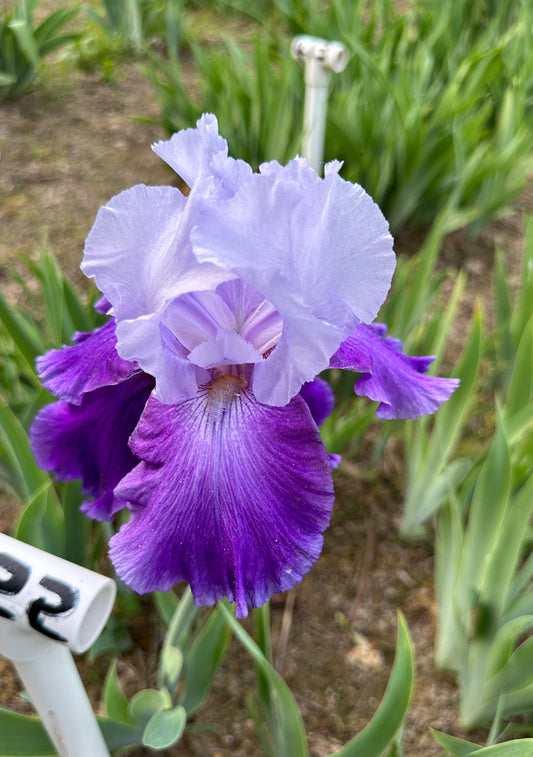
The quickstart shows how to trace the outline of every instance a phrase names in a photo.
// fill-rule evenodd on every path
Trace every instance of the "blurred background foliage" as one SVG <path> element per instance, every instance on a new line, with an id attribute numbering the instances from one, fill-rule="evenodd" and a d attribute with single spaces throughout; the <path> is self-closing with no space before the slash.
<path id="1" fill-rule="evenodd" d="M 343 41 L 351 55 L 347 69 L 332 81 L 326 137 L 326 160 L 340 158 L 344 161 L 343 176 L 364 186 L 379 204 L 395 232 L 404 226 L 429 225 L 443 208 L 454 210 L 447 214 L 447 232 L 467 225 L 477 234 L 490 219 L 505 211 L 533 171 L 532 99 L 533 95 L 533 6 L 527 1 L 458 0 L 450 5 L 434 0 L 414 0 L 408 3 L 380 0 L 261 0 L 252 4 L 237 0 L 95 0 L 78 15 L 75 34 L 58 33 L 75 15 L 77 8 L 59 8 L 38 24 L 34 19 L 37 0 L 19 0 L 0 23 L 0 95 L 18 96 L 29 86 L 45 55 L 61 46 L 63 55 L 73 55 L 81 67 L 99 67 L 104 77 L 112 77 L 115 61 L 122 55 L 135 55 L 158 95 L 161 122 L 170 133 L 193 124 L 202 112 L 215 111 L 232 153 L 256 166 L 268 159 L 288 160 L 299 149 L 303 98 L 302 73 L 290 58 L 289 45 L 294 34 L 305 33 Z"/>

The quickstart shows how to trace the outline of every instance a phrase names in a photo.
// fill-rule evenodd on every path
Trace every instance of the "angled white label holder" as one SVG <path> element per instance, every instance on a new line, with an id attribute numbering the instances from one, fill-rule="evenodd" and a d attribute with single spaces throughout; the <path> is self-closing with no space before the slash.
<path id="1" fill-rule="evenodd" d="M 60 757 L 109 757 L 109 753 L 71 654 L 85 652 L 99 636 L 111 612 L 117 588 L 113 580 L 0 533 L 0 653 L 12 661 L 37 710 Z"/>

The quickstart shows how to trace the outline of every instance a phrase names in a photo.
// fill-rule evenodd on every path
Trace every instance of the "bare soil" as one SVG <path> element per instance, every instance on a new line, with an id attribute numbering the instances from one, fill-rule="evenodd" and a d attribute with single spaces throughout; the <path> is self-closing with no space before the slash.
<path id="1" fill-rule="evenodd" d="M 272 604 L 275 661 L 301 707 L 313 757 L 321 757 L 334 751 L 365 726 L 377 708 L 389 676 L 395 648 L 397 610 L 404 612 L 416 647 L 417 685 L 405 729 L 404 746 L 407 757 L 433 757 L 442 753 L 431 737 L 430 726 L 460 736 L 457 714 L 458 693 L 452 676 L 434 669 L 433 650 L 436 610 L 433 583 L 433 552 L 431 540 L 405 544 L 397 538 L 402 499 L 402 453 L 394 443 L 388 446 L 377 471 L 369 469 L 369 444 L 362 446 L 354 459 L 345 460 L 336 474 L 337 502 L 320 561 L 291 595 L 275 597 Z M 161 130 L 136 123 L 131 114 L 157 115 L 152 88 L 131 63 L 123 63 L 113 83 L 102 82 L 96 75 L 70 70 L 17 101 L 0 104 L 0 284 L 13 299 L 21 293 L 10 281 L 10 273 L 23 256 L 34 256 L 40 244 L 50 244 L 70 278 L 86 287 L 78 268 L 85 239 L 99 207 L 113 195 L 135 183 L 160 184 L 171 182 L 173 176 L 149 148 L 150 143 L 166 136 Z M 262 754 L 247 710 L 246 695 L 252 685 L 254 673 L 250 662 L 234 640 L 206 705 L 196 720 L 211 727 L 186 734 L 181 744 L 167 753 L 187 757 L 251 757 Z M 470 278 L 455 335 L 458 348 L 465 334 L 475 298 L 480 295 L 490 306 L 492 249 L 496 240 L 507 248 L 511 270 L 515 276 L 524 233 L 519 212 L 509 219 L 494 224 L 475 242 L 458 233 L 447 241 L 443 261 L 450 266 L 464 265 Z M 155 616 L 147 614 L 139 629 L 139 619 L 133 620 L 132 633 L 139 635 L 139 648 L 120 662 L 120 675 L 129 693 L 154 684 L 156 652 L 161 639 Z M 0 660 L 0 703 L 23 710 L 25 706 L 18 697 L 19 686 L 8 663 Z M 81 664 L 91 697 L 97 708 L 107 659 Z M 18 516 L 18 504 L 0 492 L 0 526 L 8 532 Z M 484 732 L 468 736 L 483 743 Z M 402 237 L 401 246 L 409 245 L 409 237 Z M 521 201 L 531 208 L 530 196 Z M 150 752 L 140 749 L 134 753 L 139 756 Z"/>

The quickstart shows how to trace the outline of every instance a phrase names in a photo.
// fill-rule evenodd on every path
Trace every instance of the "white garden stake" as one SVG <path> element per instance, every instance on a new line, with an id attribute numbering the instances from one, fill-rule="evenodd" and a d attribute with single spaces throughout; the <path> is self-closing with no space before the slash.
<path id="1" fill-rule="evenodd" d="M 111 611 L 117 589 L 113 580 L 6 536 L 0 533 L 0 653 L 13 662 L 37 710 L 60 757 L 109 757 L 109 753 L 70 652 L 85 652 L 99 636 Z"/>
<path id="2" fill-rule="evenodd" d="M 338 73 L 344 70 L 348 61 L 348 54 L 343 44 L 335 41 L 329 42 L 322 39 L 305 35 L 299 35 L 293 39 L 291 46 L 291 53 L 295 59 L 305 61 L 305 85 L 304 128 L 303 155 L 318 174 L 322 170 L 328 87 L 331 71 Z"/>

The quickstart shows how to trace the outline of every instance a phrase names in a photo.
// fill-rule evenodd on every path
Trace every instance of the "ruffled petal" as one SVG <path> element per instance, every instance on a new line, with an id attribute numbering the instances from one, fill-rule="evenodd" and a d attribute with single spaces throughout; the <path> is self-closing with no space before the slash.
<path id="1" fill-rule="evenodd" d="M 156 312 L 176 297 L 186 292 L 213 288 L 226 278 L 211 265 L 200 265 L 192 254 L 189 237 L 194 218 L 194 205 L 175 188 L 170 186 L 152 187 L 137 185 L 118 194 L 99 210 L 94 224 L 87 238 L 81 268 L 86 275 L 94 278 L 99 289 L 113 306 L 113 313 L 117 320 L 133 319 Z"/>
<path id="2" fill-rule="evenodd" d="M 60 401 L 46 406 L 40 411 L 35 419 L 30 433 L 34 455 L 41 468 L 52 471 L 61 480 L 83 479 L 83 493 L 95 499 L 84 502 L 82 509 L 87 515 L 98 520 L 110 519 L 112 515 L 124 506 L 124 502 L 115 498 L 113 494 L 114 487 L 139 461 L 128 448 L 128 440 L 138 421 L 154 385 L 153 378 L 142 373 L 137 374 L 113 386 L 102 387 L 84 395 L 81 404 L 75 405 Z"/>
<path id="3" fill-rule="evenodd" d="M 361 187 L 345 182 L 332 170 L 326 179 L 320 179 L 304 160 L 298 159 L 283 167 L 276 163 L 267 164 L 229 199 L 206 207 L 192 233 L 193 251 L 200 262 L 211 263 L 229 271 L 259 291 L 283 318 L 283 336 L 268 361 L 269 365 L 259 366 L 253 389 L 260 402 L 283 406 L 303 385 L 327 367 L 331 356 L 359 322 L 373 320 L 388 291 L 395 263 L 388 226 L 379 209 Z"/>
<path id="4" fill-rule="evenodd" d="M 145 372 L 155 375 L 163 357 L 159 327 L 167 307 L 174 299 L 187 292 L 214 289 L 221 282 L 233 278 L 232 274 L 210 264 L 200 264 L 192 254 L 190 239 L 190 230 L 195 222 L 194 204 L 173 187 L 150 187 L 138 185 L 117 195 L 101 208 L 86 241 L 82 270 L 89 277 L 94 277 L 98 287 L 113 307 L 113 314 L 117 322 L 117 350 L 124 359 L 137 362 Z"/>
<path id="5" fill-rule="evenodd" d="M 373 321 L 387 293 L 396 262 L 387 223 L 378 207 L 361 187 L 342 180 L 335 171 L 322 180 L 303 159 L 296 159 L 284 167 L 274 162 L 261 166 L 262 174 L 256 174 L 231 198 L 204 212 L 193 234 L 194 251 L 198 259 L 237 271 L 240 277 L 258 289 L 281 312 L 275 296 L 275 287 L 269 285 L 274 273 L 287 281 L 318 317 L 337 323 L 339 314 L 344 314 L 344 320 Z"/>
<path id="6" fill-rule="evenodd" d="M 158 142 L 151 147 L 192 189 L 198 181 L 206 176 L 215 178 L 224 196 L 229 196 L 252 175 L 252 168 L 243 161 L 228 158 L 228 148 L 226 140 L 218 135 L 218 122 L 213 114 L 205 114 L 198 120 L 196 129 L 183 130 L 173 135 L 170 140 Z"/>
<path id="7" fill-rule="evenodd" d="M 447 400 L 459 384 L 459 380 L 423 375 L 433 360 L 433 357 L 411 357 L 401 353 L 401 341 L 387 337 L 382 338 L 386 328 L 381 325 L 360 325 L 354 331 L 342 344 L 331 360 L 330 368 L 346 368 L 363 374 L 355 383 L 354 392 L 360 396 L 365 396 L 380 403 L 375 414 L 384 419 L 402 418 L 406 420 L 435 412 L 442 403 Z"/>
<path id="8" fill-rule="evenodd" d="M 285 408 L 273 408 L 259 404 L 248 389 L 238 390 L 241 383 L 236 377 L 224 376 L 197 397 L 175 406 L 164 405 L 151 398 L 131 440 L 132 451 L 143 460 L 119 485 L 114 493 L 128 501 L 133 517 L 111 541 L 111 557 L 121 578 L 138 592 L 169 589 L 175 582 L 190 582 L 196 604 L 211 605 L 225 596 L 236 603 L 237 617 L 246 617 L 249 607 L 261 606 L 273 593 L 286 590 L 298 583 L 319 556 L 323 540 L 322 533 L 328 524 L 334 499 L 330 462 L 305 402 L 298 396 Z"/>
<path id="9" fill-rule="evenodd" d="M 173 135 L 170 140 L 161 141 L 151 146 L 154 152 L 162 159 L 191 187 L 201 175 L 207 173 L 214 157 L 219 154 L 227 158 L 228 148 L 226 140 L 219 135 L 217 118 L 211 114 L 205 114 L 197 121 L 197 128 L 181 130 Z"/>
<path id="10" fill-rule="evenodd" d="M 43 384 L 53 394 L 66 401 L 75 404 L 80 404 L 84 394 L 104 386 L 114 385 L 124 381 L 139 370 L 137 365 L 121 358 L 116 351 L 115 321 L 111 319 L 108 323 L 93 332 L 76 334 L 74 338 L 75 346 L 66 346 L 57 350 L 51 350 L 37 359 L 37 368 Z"/>

